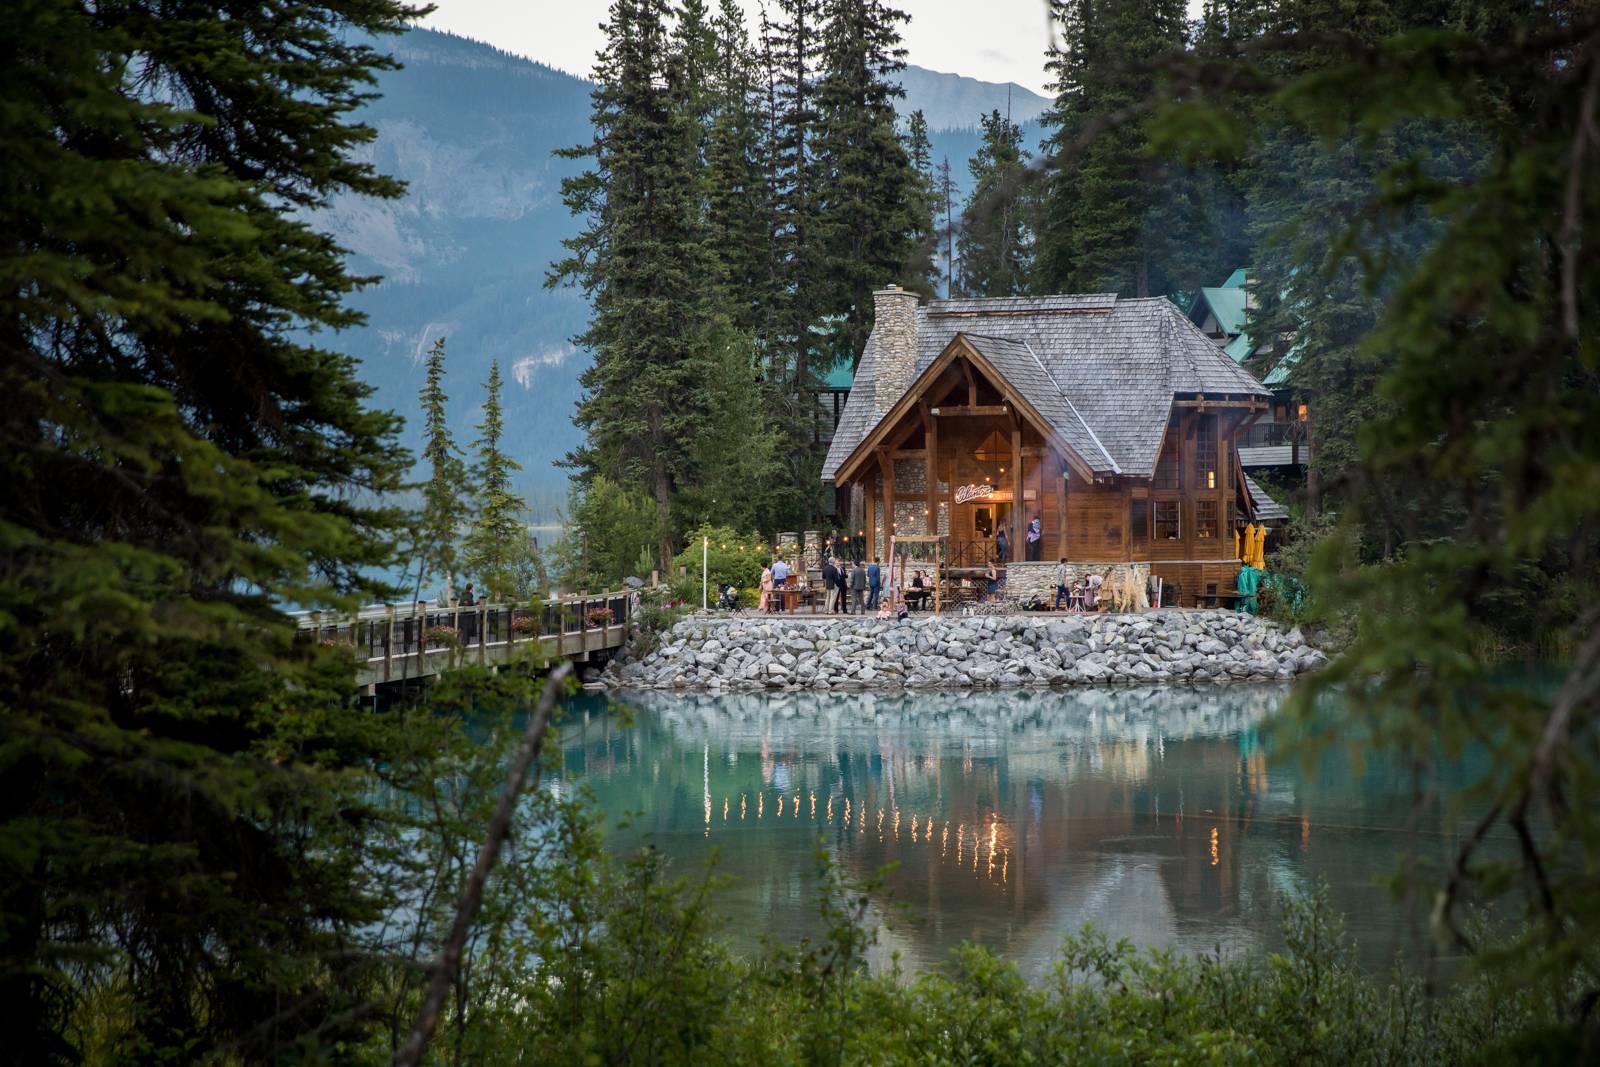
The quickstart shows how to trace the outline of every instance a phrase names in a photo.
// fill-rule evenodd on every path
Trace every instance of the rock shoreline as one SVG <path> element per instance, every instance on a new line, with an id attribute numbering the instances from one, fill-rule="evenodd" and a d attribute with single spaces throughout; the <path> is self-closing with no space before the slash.
<path id="1" fill-rule="evenodd" d="M 1324 665 L 1327 656 L 1307 643 L 1297 628 L 1286 632 L 1270 621 L 1226 611 L 1159 610 L 1140 614 L 1072 616 L 1022 615 L 984 616 L 922 616 L 900 621 L 861 620 L 853 617 L 691 616 L 675 623 L 655 649 L 638 660 L 623 656 L 608 665 L 599 681 L 612 688 L 707 690 L 878 690 L 1154 684 L 1221 684 L 1291 678 Z"/>

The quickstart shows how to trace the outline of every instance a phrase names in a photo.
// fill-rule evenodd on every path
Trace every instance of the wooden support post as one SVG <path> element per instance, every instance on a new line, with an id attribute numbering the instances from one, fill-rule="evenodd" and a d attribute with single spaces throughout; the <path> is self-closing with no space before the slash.
<path id="1" fill-rule="evenodd" d="M 867 483 L 864 487 L 865 511 L 865 525 L 864 532 L 858 531 L 858 538 L 863 538 L 862 545 L 863 550 L 869 558 L 873 554 L 876 542 L 876 534 L 875 529 L 876 523 L 877 501 L 876 493 L 872 491 L 871 484 Z"/>
<path id="2" fill-rule="evenodd" d="M 320 645 L 322 634 L 322 614 L 320 610 L 316 610 L 311 613 L 311 617 L 313 625 L 313 639 L 315 643 Z"/>
<path id="3" fill-rule="evenodd" d="M 477 616 L 478 663 L 481 667 L 485 664 L 486 652 L 487 608 L 480 603 L 476 608 Z M 508 630 L 507 640 L 508 648 L 512 637 Z"/>
<path id="4" fill-rule="evenodd" d="M 386 683 L 392 679 L 392 657 L 395 633 L 395 610 L 393 604 L 386 604 L 386 633 L 384 647 L 383 679 Z"/>
<path id="5" fill-rule="evenodd" d="M 922 408 L 925 431 L 926 454 L 925 465 L 927 518 L 924 533 L 935 536 L 938 532 L 938 484 L 936 463 L 937 445 L 937 421 L 928 415 L 928 408 L 925 403 Z"/>
<path id="6" fill-rule="evenodd" d="M 1070 479 L 1064 467 L 1055 479 L 1057 486 L 1057 510 L 1058 530 L 1056 559 L 1069 558 L 1069 542 L 1067 522 L 1068 511 L 1067 507 Z"/>
<path id="7" fill-rule="evenodd" d="M 1025 554 L 1023 537 L 1024 485 L 1021 450 L 1021 426 L 1013 414 L 1011 438 L 1011 450 L 1013 493 L 1011 542 L 1008 562 L 1016 559 Z"/>
<path id="8" fill-rule="evenodd" d="M 886 544 L 892 547 L 895 531 L 894 482 L 894 464 L 888 457 L 886 451 L 880 450 L 878 456 L 884 484 L 884 531 Z"/>

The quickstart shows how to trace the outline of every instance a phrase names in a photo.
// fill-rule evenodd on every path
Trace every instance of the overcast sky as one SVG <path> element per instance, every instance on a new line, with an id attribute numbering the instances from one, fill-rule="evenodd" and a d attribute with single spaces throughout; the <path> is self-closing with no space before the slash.
<path id="1" fill-rule="evenodd" d="M 897 6 L 911 16 L 902 33 L 911 63 L 934 70 L 957 73 L 993 82 L 1014 82 L 1044 94 L 1046 78 L 1042 62 L 1049 38 L 1046 0 L 899 0 Z M 435 0 L 438 9 L 423 24 L 484 41 L 500 48 L 587 77 L 603 40 L 599 26 L 606 16 L 610 0 Z M 741 0 L 752 30 L 757 23 L 760 0 Z"/>

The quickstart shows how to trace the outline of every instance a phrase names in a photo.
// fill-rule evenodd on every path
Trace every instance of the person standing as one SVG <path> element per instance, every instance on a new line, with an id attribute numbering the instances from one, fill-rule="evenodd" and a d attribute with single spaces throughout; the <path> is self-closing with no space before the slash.
<path id="1" fill-rule="evenodd" d="M 865 598 L 867 586 L 867 577 L 865 568 L 861 562 L 857 561 L 851 571 L 850 580 L 851 597 L 853 610 L 858 613 L 865 612 Z"/>
<path id="2" fill-rule="evenodd" d="M 825 590 L 825 611 L 828 615 L 838 612 L 839 599 L 840 573 L 835 560 L 830 556 L 826 558 L 823 570 L 823 578 Z"/>
<path id="3" fill-rule="evenodd" d="M 1003 566 L 1006 562 L 1008 554 L 1009 544 L 1009 540 L 1004 528 L 998 532 L 996 539 L 995 550 L 996 561 Z"/>
<path id="4" fill-rule="evenodd" d="M 1041 518 L 1036 515 L 1030 521 L 1026 535 L 1026 559 L 1031 562 L 1036 562 L 1040 560 L 1042 547 L 1042 525 Z"/>
<path id="5" fill-rule="evenodd" d="M 867 606 L 869 610 L 878 610 L 881 588 L 881 570 L 879 557 L 875 557 L 866 572 L 868 592 L 868 599 Z"/>
<path id="6" fill-rule="evenodd" d="M 780 557 L 776 557 L 773 563 L 772 570 L 775 601 L 775 610 L 781 612 L 785 610 L 785 592 L 789 571 L 788 564 Z"/>
<path id="7" fill-rule="evenodd" d="M 1067 557 L 1061 557 L 1055 570 L 1056 592 L 1054 607 L 1055 611 L 1061 611 L 1063 600 L 1067 600 L 1070 606 L 1070 597 L 1067 582 L 1068 576 Z"/>
<path id="8" fill-rule="evenodd" d="M 773 573 L 770 566 L 763 568 L 760 580 L 760 591 L 759 609 L 763 614 L 771 611 L 771 600 L 773 585 Z"/>

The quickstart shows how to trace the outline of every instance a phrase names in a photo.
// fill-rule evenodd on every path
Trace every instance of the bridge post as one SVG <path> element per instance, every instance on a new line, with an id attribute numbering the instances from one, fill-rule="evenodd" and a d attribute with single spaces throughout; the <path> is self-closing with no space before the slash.
<path id="1" fill-rule="evenodd" d="M 481 604 L 474 609 L 477 614 L 477 627 L 478 663 L 481 667 L 485 664 L 486 650 L 487 608 Z M 513 635 L 508 631 L 507 638 L 508 648 Z"/>
<path id="2" fill-rule="evenodd" d="M 415 633 L 416 643 L 416 675 L 420 680 L 426 672 L 427 652 L 425 634 L 428 628 L 427 623 L 427 600 L 420 600 L 414 603 L 413 608 L 417 625 Z"/>
<path id="3" fill-rule="evenodd" d="M 383 678 L 386 683 L 392 679 L 392 661 L 395 630 L 395 609 L 393 604 L 386 604 L 386 632 L 384 646 Z"/>

